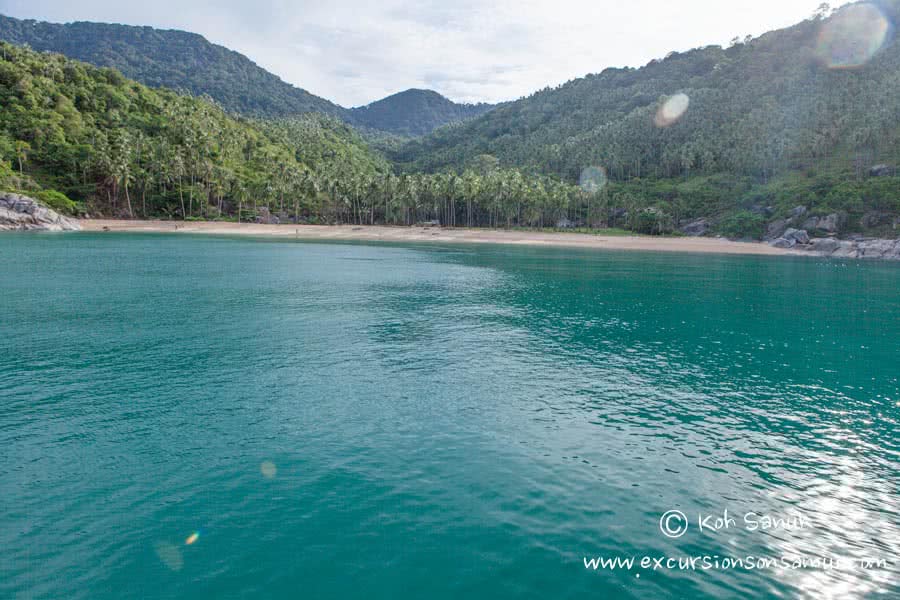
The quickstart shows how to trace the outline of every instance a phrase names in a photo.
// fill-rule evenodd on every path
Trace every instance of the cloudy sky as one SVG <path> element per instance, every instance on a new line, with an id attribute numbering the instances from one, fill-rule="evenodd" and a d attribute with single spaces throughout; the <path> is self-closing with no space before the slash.
<path id="1" fill-rule="evenodd" d="M 811 15 L 822 0 L 361 0 L 155 0 L 149 3 L 112 0 L 0 0 L 0 13 L 15 17 L 64 22 L 79 20 L 111 22 L 190 30 L 242 53 L 285 80 L 348 107 L 363 104 L 411 87 L 434 89 L 455 100 L 468 102 L 509 100 L 611 66 L 640 66 L 671 51 L 713 44 L 726 44 L 730 39 L 793 24 Z"/>

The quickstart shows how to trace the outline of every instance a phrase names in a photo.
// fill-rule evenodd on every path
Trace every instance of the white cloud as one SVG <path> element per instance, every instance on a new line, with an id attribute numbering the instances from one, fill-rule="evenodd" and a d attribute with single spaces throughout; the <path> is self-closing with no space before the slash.
<path id="1" fill-rule="evenodd" d="M 0 14 L 57 21 L 86 20 L 141 24 L 190 30 L 242 53 L 289 82 L 347 106 L 363 104 L 410 87 L 431 88 L 457 101 L 498 101 L 511 99 L 612 66 L 640 66 L 671 51 L 727 42 L 730 38 L 790 25 L 809 16 L 822 0 L 758 0 L 738 3 L 719 0 L 632 0 L 628 2 L 600 0 L 419 0 L 366 0 L 220 2 L 161 0 L 144 5 L 108 0 L 0 0 Z"/>

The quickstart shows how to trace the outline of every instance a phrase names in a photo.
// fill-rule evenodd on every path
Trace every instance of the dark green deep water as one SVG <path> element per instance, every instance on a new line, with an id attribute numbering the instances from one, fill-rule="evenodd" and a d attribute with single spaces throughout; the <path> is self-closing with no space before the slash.
<path id="1" fill-rule="evenodd" d="M 0 238 L 0 595 L 21 598 L 598 598 L 898 598 L 900 590 L 900 265 L 873 262 L 485 247 L 346 245 L 160 235 L 10 234 Z M 889 565 L 833 569 L 586 570 L 585 557 L 828 557 L 888 559 Z M 742 526 L 747 513 L 805 517 L 804 529 L 749 532 Z M 685 536 L 669 539 L 659 531 L 660 515 L 675 508 L 690 519 Z M 698 531 L 697 517 L 726 510 L 738 523 L 715 533 Z"/>

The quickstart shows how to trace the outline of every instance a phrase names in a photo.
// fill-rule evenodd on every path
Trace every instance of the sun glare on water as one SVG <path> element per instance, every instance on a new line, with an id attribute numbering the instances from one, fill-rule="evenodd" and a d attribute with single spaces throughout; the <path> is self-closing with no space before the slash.
<path id="1" fill-rule="evenodd" d="M 260 471 L 265 478 L 271 479 L 275 477 L 277 473 L 277 467 L 273 462 L 269 461 L 263 461 L 260 466 Z"/>

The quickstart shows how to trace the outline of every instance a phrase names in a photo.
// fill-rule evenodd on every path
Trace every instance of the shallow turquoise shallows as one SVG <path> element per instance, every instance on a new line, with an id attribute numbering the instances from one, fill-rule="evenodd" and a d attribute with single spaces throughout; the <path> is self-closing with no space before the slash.
<path id="1" fill-rule="evenodd" d="M 108 233 L 0 235 L 0 598 L 384 598 L 415 599 L 594 598 L 898 598 L 900 590 L 900 265 L 803 258 L 736 257 L 475 246 L 393 246 Z M 842 559 L 837 568 L 794 568 L 796 557 Z M 592 566 L 592 560 L 636 557 L 633 567 Z"/>

